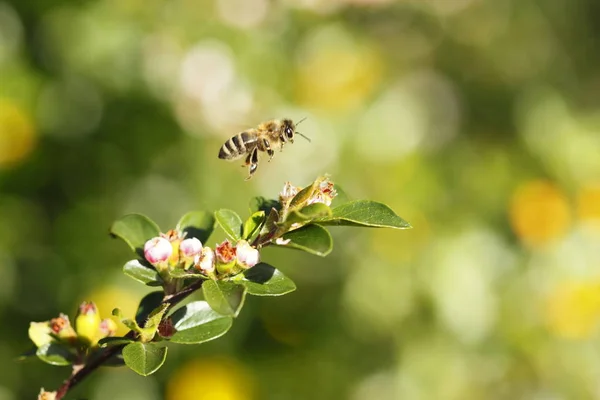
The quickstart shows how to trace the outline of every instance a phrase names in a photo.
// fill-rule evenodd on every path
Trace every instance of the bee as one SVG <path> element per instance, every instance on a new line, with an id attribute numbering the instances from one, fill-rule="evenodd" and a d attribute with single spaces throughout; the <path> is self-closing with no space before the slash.
<path id="1" fill-rule="evenodd" d="M 296 126 L 301 123 L 304 119 L 300 120 L 296 125 L 291 119 L 283 119 L 281 120 L 272 120 L 261 123 L 258 127 L 241 132 L 229 139 L 221 146 L 218 158 L 226 160 L 237 160 L 246 154 L 246 159 L 242 167 L 248 167 L 249 176 L 244 180 L 250 180 L 258 167 L 258 152 L 266 152 L 269 156 L 270 162 L 278 148 L 281 152 L 284 146 L 288 141 L 293 143 L 295 134 L 300 135 L 310 142 L 310 139 L 296 130 Z"/>

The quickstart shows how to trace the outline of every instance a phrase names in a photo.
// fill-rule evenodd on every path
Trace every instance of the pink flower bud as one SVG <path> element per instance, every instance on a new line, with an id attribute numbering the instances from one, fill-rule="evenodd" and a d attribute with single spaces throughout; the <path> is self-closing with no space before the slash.
<path id="1" fill-rule="evenodd" d="M 248 242 L 244 240 L 239 240 L 236 246 L 236 252 L 237 256 L 238 264 L 244 268 L 250 268 L 254 266 L 259 262 L 260 258 L 258 250 L 252 247 Z"/>
<path id="2" fill-rule="evenodd" d="M 156 237 L 149 240 L 145 243 L 144 249 L 144 253 L 145 257 L 152 265 L 156 266 L 156 265 L 167 261 L 173 252 L 173 248 L 171 244 L 168 239 L 161 237 Z"/>
<path id="3" fill-rule="evenodd" d="M 180 244 L 179 248 L 181 255 L 187 258 L 193 257 L 199 254 L 202 250 L 202 243 L 196 238 L 189 238 L 183 240 Z"/>
<path id="4" fill-rule="evenodd" d="M 215 255 L 212 249 L 208 247 L 204 247 L 199 255 L 195 264 L 195 267 L 205 274 L 209 274 L 215 271 Z"/>
<path id="5" fill-rule="evenodd" d="M 223 264 L 227 264 L 231 263 L 235 261 L 236 255 L 236 248 L 232 246 L 232 245 L 227 239 L 218 245 L 215 250 L 217 261 Z"/>
<path id="6" fill-rule="evenodd" d="M 115 336 L 114 335 L 118 328 L 116 322 L 110 318 L 106 318 L 101 321 L 99 329 L 100 329 L 100 333 L 101 337 Z"/>

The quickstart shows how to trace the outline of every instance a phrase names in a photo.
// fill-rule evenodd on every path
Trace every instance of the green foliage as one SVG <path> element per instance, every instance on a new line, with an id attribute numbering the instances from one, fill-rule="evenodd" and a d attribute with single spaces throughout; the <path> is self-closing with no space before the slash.
<path id="1" fill-rule="evenodd" d="M 194 237 L 199 239 L 202 243 L 206 243 L 213 231 L 215 226 L 215 218 L 212 213 L 205 211 L 194 211 L 186 214 L 180 219 L 177 225 L 176 230 L 183 232 L 186 238 Z"/>
<path id="2" fill-rule="evenodd" d="M 244 223 L 242 229 L 242 238 L 246 240 L 250 241 L 255 238 L 260 231 L 260 229 L 266 218 L 265 212 L 261 210 L 253 213 Z"/>
<path id="3" fill-rule="evenodd" d="M 217 222 L 229 238 L 235 241 L 241 239 L 241 229 L 242 221 L 238 214 L 231 210 L 226 209 L 222 209 L 215 212 L 215 217 Z"/>
<path id="4" fill-rule="evenodd" d="M 233 319 L 229 316 L 225 316 L 214 311 L 206 301 L 194 301 L 178 309 L 171 315 L 171 319 L 176 332 L 170 339 L 171 342 L 185 344 L 197 344 L 206 342 L 217 338 L 223 335 L 230 329 Z"/>
<path id="5" fill-rule="evenodd" d="M 244 303 L 246 291 L 245 287 L 232 282 L 222 281 L 215 281 L 209 280 L 203 284 L 202 291 L 205 299 L 212 309 L 223 315 L 236 317 L 240 311 Z"/>
<path id="6" fill-rule="evenodd" d="M 284 244 L 279 245 L 283 247 L 291 248 L 305 251 L 312 254 L 324 257 L 332 251 L 333 243 L 330 233 L 323 227 L 317 224 L 310 224 L 297 229 L 283 235 Z M 289 242 L 284 242 L 289 240 Z"/>
<path id="7" fill-rule="evenodd" d="M 70 365 L 75 362 L 76 358 L 75 354 L 70 348 L 63 344 L 57 343 L 47 343 L 37 349 L 36 354 L 39 359 L 49 364 L 57 366 L 65 366 Z"/>
<path id="8" fill-rule="evenodd" d="M 140 375 L 150 375 L 160 368 L 166 359 L 167 349 L 161 342 L 188 344 L 199 344 L 215 339 L 225 334 L 241 311 L 247 294 L 258 296 L 280 296 L 295 291 L 296 284 L 272 265 L 259 261 L 259 250 L 267 246 L 295 249 L 323 257 L 333 250 L 333 240 L 325 225 L 344 225 L 370 227 L 407 228 L 411 226 L 383 204 L 365 200 L 351 201 L 346 198 L 333 203 L 338 189 L 323 176 L 304 188 L 296 188 L 288 184 L 278 201 L 257 197 L 251 201 L 252 213 L 244 221 L 234 210 L 222 209 L 215 212 L 197 211 L 185 214 L 179 221 L 175 229 L 162 233 L 154 222 L 141 214 L 129 214 L 116 221 L 111 228 L 111 234 L 125 241 L 138 257 L 124 264 L 123 273 L 144 285 L 162 288 L 144 296 L 141 300 L 134 319 L 124 317 L 118 308 L 112 311 L 130 331 L 125 337 L 102 337 L 89 351 L 89 357 L 80 351 L 77 337 L 73 330 L 64 331 L 72 338 L 70 342 L 49 336 L 50 323 L 35 323 L 30 326 L 30 337 L 39 345 L 36 355 L 45 362 L 56 365 L 68 365 L 78 361 L 84 366 L 87 360 L 99 360 L 106 351 L 105 363 L 117 365 L 123 363 Z M 230 241 L 224 241 L 213 250 L 200 244 L 207 243 L 217 223 Z M 172 311 L 175 306 L 196 290 L 201 290 L 205 300 L 189 302 Z M 64 325 L 68 323 L 67 316 L 61 316 Z"/>
<path id="9" fill-rule="evenodd" d="M 145 242 L 150 239 L 159 235 L 161 229 L 154 222 L 144 215 L 138 214 L 128 214 L 114 222 L 110 229 L 112 235 L 121 239 L 127 243 L 131 248 L 133 250 L 139 253 L 143 251 Z"/>
<path id="10" fill-rule="evenodd" d="M 144 265 L 140 260 L 135 259 L 127 262 L 123 267 L 123 273 L 139 282 L 140 282 L 149 286 L 160 286 L 163 281 L 157 271 L 152 267 L 148 265 Z"/>
<path id="11" fill-rule="evenodd" d="M 143 376 L 147 376 L 157 371 L 162 366 L 166 359 L 167 353 L 167 348 L 163 346 L 152 343 L 146 343 L 136 342 L 128 344 L 124 347 L 122 353 L 127 366 L 137 373 Z"/>
<path id="12" fill-rule="evenodd" d="M 319 219 L 319 224 L 328 225 L 360 226 L 367 227 L 380 227 L 400 229 L 412 228 L 408 223 L 398 216 L 387 206 L 381 203 L 367 200 L 356 200 L 341 205 L 337 207 L 333 208 L 331 217 Z"/>
<path id="13" fill-rule="evenodd" d="M 260 263 L 239 275 L 236 281 L 245 286 L 248 294 L 258 296 L 280 296 L 296 290 L 296 286 L 294 282 L 283 274 L 283 273 L 267 263 Z"/>

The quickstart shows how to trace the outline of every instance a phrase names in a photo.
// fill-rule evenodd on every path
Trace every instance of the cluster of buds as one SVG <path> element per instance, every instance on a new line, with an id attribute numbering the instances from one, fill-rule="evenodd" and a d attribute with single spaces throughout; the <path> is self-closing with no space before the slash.
<path id="1" fill-rule="evenodd" d="M 254 248 L 245 240 L 239 240 L 234 247 L 230 240 L 226 240 L 217 245 L 215 250 L 216 262 L 216 268 L 218 273 L 224 275 L 233 275 L 256 265 L 260 259 L 258 250 Z"/>
<path id="2" fill-rule="evenodd" d="M 301 204 L 298 206 L 304 206 L 316 203 L 322 203 L 328 206 L 330 206 L 337 193 L 332 182 L 327 178 L 321 178 L 316 181 L 316 185 L 309 197 Z M 301 187 L 297 187 L 287 181 L 279 195 L 279 199 L 282 206 L 287 207 L 289 203 L 302 189 Z"/>
<path id="3" fill-rule="evenodd" d="M 161 273 L 176 268 L 181 268 L 185 270 L 193 269 L 215 280 L 218 275 L 231 275 L 252 267 L 259 262 L 259 252 L 244 240 L 239 240 L 234 246 L 228 239 L 217 245 L 214 251 L 209 247 L 204 247 L 198 238 L 187 238 L 173 230 L 145 242 L 144 249 L 145 259 Z"/>
<path id="4" fill-rule="evenodd" d="M 80 305 L 78 314 L 75 321 L 75 328 L 72 326 L 68 316 L 61 313 L 59 316 L 48 321 L 40 322 L 31 322 L 28 334 L 32 341 L 38 348 L 50 343 L 57 342 L 70 345 L 83 344 L 87 346 L 95 346 L 100 339 L 114 335 L 117 329 L 116 323 L 111 319 L 105 319 L 101 320 L 96 305 L 91 302 L 84 302 Z"/>

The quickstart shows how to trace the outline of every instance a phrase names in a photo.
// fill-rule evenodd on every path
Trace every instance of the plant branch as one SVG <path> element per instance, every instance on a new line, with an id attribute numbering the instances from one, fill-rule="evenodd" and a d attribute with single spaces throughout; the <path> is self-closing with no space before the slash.
<path id="1" fill-rule="evenodd" d="M 63 383 L 57 391 L 55 399 L 58 400 L 63 399 L 67 392 L 78 384 L 94 371 L 122 350 L 126 344 L 112 346 L 105 349 L 98 357 L 94 358 L 84 366 L 76 371 L 66 380 Z M 204 280 L 199 278 L 198 280 L 187 286 L 177 293 L 167 296 L 161 301 L 161 305 L 169 304 L 167 312 L 195 291 L 201 288 Z M 136 336 L 134 331 L 130 331 L 124 336 L 133 340 Z"/>

